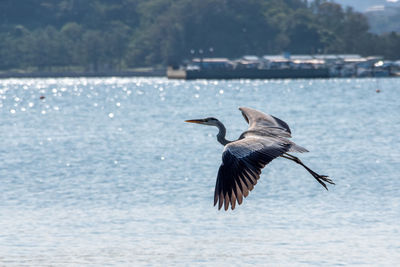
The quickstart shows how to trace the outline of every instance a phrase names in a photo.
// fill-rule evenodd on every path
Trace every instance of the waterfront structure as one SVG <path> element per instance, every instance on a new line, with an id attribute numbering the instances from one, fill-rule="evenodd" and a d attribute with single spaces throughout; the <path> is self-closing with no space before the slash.
<path id="1" fill-rule="evenodd" d="M 240 58 L 232 60 L 227 58 L 194 58 L 185 65 L 178 68 L 179 69 L 168 68 L 167 73 L 168 78 L 187 79 L 236 79 L 245 78 L 252 79 L 275 78 L 318 78 L 341 77 L 381 77 L 398 76 L 400 72 L 400 62 L 384 61 L 382 57 L 378 56 L 363 57 L 359 55 L 355 54 L 333 55 L 335 54 L 323 55 L 294 55 L 284 54 L 282 55 L 266 55 L 262 57 L 247 55 Z"/>

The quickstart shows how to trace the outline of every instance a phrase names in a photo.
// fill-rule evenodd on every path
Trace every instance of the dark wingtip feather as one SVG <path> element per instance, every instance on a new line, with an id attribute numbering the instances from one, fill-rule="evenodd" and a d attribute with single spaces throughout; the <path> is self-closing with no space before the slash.
<path id="1" fill-rule="evenodd" d="M 224 205 L 225 203 L 224 207 L 225 211 L 228 210 L 229 206 L 229 202 L 230 204 L 228 194 L 225 194 Z"/>
<path id="2" fill-rule="evenodd" d="M 238 195 L 237 196 L 237 200 L 239 205 L 242 203 L 243 199 L 243 195 L 241 190 L 237 182 L 236 183 L 236 190 Z"/>
<path id="3" fill-rule="evenodd" d="M 230 201 L 231 205 L 231 209 L 234 210 L 236 202 L 236 196 L 234 192 L 232 190 L 232 193 Z"/>
<path id="4" fill-rule="evenodd" d="M 219 194 L 219 197 L 218 210 L 220 210 L 223 204 L 223 196 L 221 191 Z"/>
<path id="5" fill-rule="evenodd" d="M 214 194 L 214 206 L 217 204 L 218 200 L 218 191 L 216 187 Z"/>

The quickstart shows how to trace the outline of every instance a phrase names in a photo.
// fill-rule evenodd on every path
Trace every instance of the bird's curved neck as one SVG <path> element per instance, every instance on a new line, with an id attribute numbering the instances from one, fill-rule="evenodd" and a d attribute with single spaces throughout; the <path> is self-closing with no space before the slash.
<path id="1" fill-rule="evenodd" d="M 220 122 L 218 121 L 217 125 L 216 126 L 218 127 L 219 131 L 217 135 L 217 139 L 219 143 L 221 143 L 224 147 L 227 144 L 233 142 L 225 139 L 226 133 L 226 129 L 224 125 Z"/>

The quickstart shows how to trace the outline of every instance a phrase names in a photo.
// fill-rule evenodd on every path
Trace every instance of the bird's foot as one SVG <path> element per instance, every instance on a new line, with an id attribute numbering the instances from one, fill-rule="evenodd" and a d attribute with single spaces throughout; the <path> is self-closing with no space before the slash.
<path id="1" fill-rule="evenodd" d="M 321 175 L 314 173 L 313 175 L 316 180 L 327 190 L 328 190 L 328 189 L 325 183 L 324 182 L 334 185 L 335 185 L 335 183 L 325 175 Z"/>
<path id="2" fill-rule="evenodd" d="M 327 177 L 329 176 L 323 175 L 318 175 L 318 178 L 330 184 L 335 185 L 335 184 L 332 180 Z"/>

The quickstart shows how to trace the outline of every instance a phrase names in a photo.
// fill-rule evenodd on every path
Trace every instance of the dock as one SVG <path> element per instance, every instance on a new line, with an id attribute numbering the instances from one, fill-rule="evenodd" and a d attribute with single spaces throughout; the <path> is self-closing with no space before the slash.
<path id="1" fill-rule="evenodd" d="M 329 78 L 329 69 L 325 68 L 315 69 L 252 69 L 230 70 L 209 70 L 205 69 L 199 70 L 184 70 L 180 69 L 176 70 L 169 68 L 167 71 L 167 77 L 170 79 L 183 79 L 187 80 L 202 79 L 276 79 L 299 78 Z"/>

